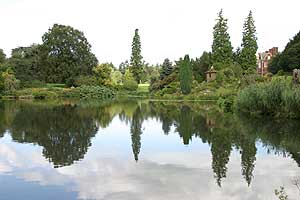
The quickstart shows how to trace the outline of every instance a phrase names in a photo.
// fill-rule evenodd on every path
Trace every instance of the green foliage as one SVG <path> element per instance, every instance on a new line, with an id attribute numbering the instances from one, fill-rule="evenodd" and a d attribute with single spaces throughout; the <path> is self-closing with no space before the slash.
<path id="1" fill-rule="evenodd" d="M 271 82 L 252 85 L 246 88 L 239 93 L 237 97 L 236 105 L 238 110 L 243 112 L 250 113 L 256 113 L 266 115 L 272 115 L 274 116 L 279 115 L 288 117 L 293 118 L 300 118 L 300 94 L 300 88 L 292 85 L 291 79 L 278 77 L 273 79 Z"/>
<path id="2" fill-rule="evenodd" d="M 79 87 L 85 85 L 90 86 L 94 86 L 99 85 L 99 83 L 96 77 L 94 76 L 80 76 L 76 78 L 74 82 L 74 85 L 71 86 Z"/>
<path id="3" fill-rule="evenodd" d="M 123 75 L 119 70 L 114 70 L 116 71 L 113 71 L 111 76 L 112 82 L 114 85 L 120 85 L 122 83 Z"/>
<path id="4" fill-rule="evenodd" d="M 191 92 L 192 84 L 192 68 L 190 59 L 188 55 L 186 55 L 182 61 L 182 58 L 179 62 L 179 66 L 180 70 L 179 75 L 180 73 L 180 87 L 183 94 L 189 94 Z"/>
<path id="5" fill-rule="evenodd" d="M 159 79 L 160 75 L 160 66 L 158 65 L 152 65 L 147 64 L 143 65 L 143 71 L 142 82 L 145 83 L 151 83 L 151 80 L 153 84 L 153 81 L 157 81 Z"/>
<path id="6" fill-rule="evenodd" d="M 137 83 L 139 83 L 141 80 L 143 63 L 142 60 L 143 58 L 141 54 L 141 46 L 140 37 L 138 31 L 140 30 L 136 29 L 135 32 L 135 34 L 133 38 L 132 45 L 132 50 L 130 62 L 130 70 L 134 77 Z"/>
<path id="7" fill-rule="evenodd" d="M 80 89 L 79 90 L 80 98 L 95 99 L 100 99 L 113 98 L 115 95 L 114 91 L 106 87 L 102 86 L 82 86 L 78 88 Z"/>
<path id="8" fill-rule="evenodd" d="M 100 64 L 92 69 L 97 78 L 100 85 L 109 86 L 111 86 L 112 85 L 111 74 L 114 67 L 112 63 L 103 63 L 105 64 Z"/>
<path id="9" fill-rule="evenodd" d="M 21 82 L 21 87 L 24 88 L 40 88 L 47 87 L 47 85 L 44 81 L 36 80 L 33 80 L 29 81 L 25 81 Z"/>
<path id="10" fill-rule="evenodd" d="M 196 81 L 197 80 L 199 83 L 206 80 L 206 76 L 205 72 L 209 69 L 212 64 L 211 61 L 211 53 L 205 52 L 203 52 L 202 56 L 198 59 L 197 57 L 196 60 L 192 60 L 193 75 Z"/>
<path id="11" fill-rule="evenodd" d="M 126 70 L 129 69 L 130 65 L 127 59 L 125 62 L 120 63 L 119 67 L 119 71 L 123 74 L 121 75 L 124 75 Z"/>
<path id="12" fill-rule="evenodd" d="M 173 67 L 172 62 L 169 62 L 171 61 L 167 58 L 166 58 L 163 63 L 160 71 L 160 78 L 161 80 L 170 75 L 173 71 Z"/>
<path id="13" fill-rule="evenodd" d="M 47 83 L 46 86 L 48 88 L 66 88 L 66 85 L 65 84 L 51 83 Z"/>
<path id="14" fill-rule="evenodd" d="M 0 49 L 0 65 L 4 63 L 6 60 L 6 56 L 4 52 L 3 53 L 3 49 Z"/>
<path id="15" fill-rule="evenodd" d="M 281 69 L 286 72 L 290 72 L 294 69 L 300 68 L 300 32 L 296 34 L 293 39 L 289 41 L 284 50 L 281 54 L 279 54 L 271 60 L 271 62 L 269 66 L 270 70 L 273 74 L 277 73 Z"/>
<path id="16" fill-rule="evenodd" d="M 268 66 L 268 70 L 272 73 L 275 74 L 279 71 L 283 71 L 284 73 L 284 71 L 281 65 L 280 64 L 281 53 L 279 53 L 279 54 L 271 59 Z"/>
<path id="17" fill-rule="evenodd" d="M 31 95 L 36 99 L 54 99 L 58 97 L 57 93 L 52 91 L 41 89 L 36 89 L 32 91 Z"/>
<path id="18" fill-rule="evenodd" d="M 17 79 L 12 71 L 8 69 L 9 70 L 7 70 L 1 74 L 0 83 L 0 89 L 1 93 L 5 94 L 6 95 L 11 95 L 15 94 L 16 90 L 18 89 L 20 85 L 20 81 Z"/>
<path id="19" fill-rule="evenodd" d="M 14 71 L 17 78 L 21 81 L 21 85 L 23 86 L 30 85 L 30 82 L 34 80 L 38 80 L 43 81 L 47 75 L 46 75 L 44 70 L 42 66 L 41 59 L 40 60 L 41 49 L 40 45 L 35 45 L 35 44 L 28 47 L 21 47 L 13 49 L 11 57 L 7 61 L 6 65 Z"/>
<path id="20" fill-rule="evenodd" d="M 234 97 L 232 96 L 228 96 L 230 97 L 220 97 L 217 102 L 218 106 L 225 112 L 232 112 L 234 107 Z"/>
<path id="21" fill-rule="evenodd" d="M 84 76 L 92 74 L 92 69 L 96 66 L 98 61 L 95 56 L 91 51 L 91 46 L 88 42 L 83 33 L 69 26 L 54 24 L 54 26 L 47 32 L 42 36 L 43 43 L 41 47 L 42 49 L 42 55 L 41 55 L 43 62 L 43 70 L 46 74 L 45 78 L 45 82 L 66 83 L 69 78 L 74 80 L 77 76 L 82 75 Z"/>
<path id="22" fill-rule="evenodd" d="M 233 62 L 233 51 L 232 53 L 233 48 L 230 41 L 230 37 L 228 31 L 227 21 L 228 20 L 223 17 L 223 10 L 222 10 L 218 13 L 218 17 L 217 22 L 213 29 L 213 36 L 212 53 L 212 57 L 213 65 L 218 69 L 231 65 Z"/>
<path id="23" fill-rule="evenodd" d="M 127 70 L 126 71 L 124 75 L 123 88 L 123 89 L 131 91 L 136 91 L 138 87 L 138 83 L 135 80 L 132 73 L 131 73 L 129 69 Z"/>
<path id="24" fill-rule="evenodd" d="M 151 82 L 150 89 L 151 92 L 155 92 L 156 91 L 161 90 L 166 87 L 167 87 L 172 83 L 176 82 L 178 78 L 178 76 L 174 71 L 172 74 L 168 76 L 161 80 L 155 79 Z"/>
<path id="25" fill-rule="evenodd" d="M 243 37 L 241 47 L 242 47 L 239 53 L 238 54 L 238 61 L 241 66 L 245 69 L 251 68 L 255 69 L 256 67 L 257 62 L 256 57 L 256 53 L 258 48 L 257 41 L 256 32 L 256 28 L 254 24 L 254 21 L 251 10 L 250 12 L 244 23 L 243 28 Z"/>

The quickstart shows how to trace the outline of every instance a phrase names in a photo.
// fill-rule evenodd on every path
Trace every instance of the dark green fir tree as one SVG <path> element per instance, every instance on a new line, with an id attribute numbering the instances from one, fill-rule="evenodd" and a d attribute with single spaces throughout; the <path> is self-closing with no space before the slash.
<path id="1" fill-rule="evenodd" d="M 189 94 L 191 92 L 192 82 L 192 67 L 190 59 L 188 55 L 186 55 L 182 61 L 182 58 L 179 62 L 180 72 L 180 84 L 181 90 L 183 94 Z"/>
<path id="2" fill-rule="evenodd" d="M 213 30 L 213 36 L 212 53 L 212 57 L 213 65 L 218 69 L 223 68 L 232 64 L 233 62 L 233 51 L 232 53 L 233 48 L 231 44 L 230 37 L 230 36 L 228 32 L 227 20 L 223 16 L 223 10 L 221 10 L 218 14 L 217 22 L 214 27 Z"/>
<path id="3" fill-rule="evenodd" d="M 167 58 L 166 58 L 163 63 L 162 66 L 160 73 L 160 78 L 161 80 L 170 75 L 173 71 L 173 67 L 172 62 L 169 62 L 171 61 Z"/>
<path id="4" fill-rule="evenodd" d="M 143 58 L 141 54 L 141 46 L 140 37 L 138 31 L 140 30 L 136 29 L 135 32 L 135 34 L 133 38 L 132 46 L 132 50 L 130 62 L 130 70 L 133 74 L 135 79 L 138 83 L 140 83 L 142 74 L 143 72 L 143 64 L 142 60 Z"/>
<path id="5" fill-rule="evenodd" d="M 253 15 L 252 17 L 252 13 L 250 10 L 249 14 L 246 19 L 243 26 L 243 37 L 240 51 L 238 55 L 238 62 L 241 66 L 242 68 L 246 70 L 250 68 L 255 69 L 256 67 L 257 62 L 256 58 L 256 54 L 258 47 L 257 43 L 256 28 L 254 22 Z"/>

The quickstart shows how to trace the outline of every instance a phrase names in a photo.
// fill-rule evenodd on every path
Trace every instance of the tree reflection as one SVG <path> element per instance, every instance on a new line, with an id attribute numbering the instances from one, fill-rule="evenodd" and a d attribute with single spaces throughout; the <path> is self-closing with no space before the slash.
<path id="1" fill-rule="evenodd" d="M 34 143 L 43 147 L 43 155 L 57 167 L 69 165 L 83 158 L 91 144 L 91 138 L 95 136 L 98 127 L 104 128 L 109 126 L 113 118 L 117 117 L 130 127 L 131 146 L 134 160 L 138 161 L 142 145 L 141 140 L 143 121 L 149 119 L 154 119 L 161 123 L 161 131 L 166 135 L 171 134 L 170 129 L 174 124 L 175 134 L 179 135 L 184 145 L 189 145 L 192 140 L 200 140 L 204 143 L 209 144 L 212 157 L 211 165 L 217 185 L 222 186 L 222 182 L 227 176 L 227 167 L 231 153 L 233 149 L 240 153 L 241 159 L 241 174 L 249 187 L 253 178 L 257 151 L 256 141 L 260 142 L 269 152 L 277 155 L 290 156 L 300 165 L 300 125 L 299 121 L 263 119 L 250 119 L 246 117 L 219 113 L 214 109 L 203 108 L 201 104 L 191 103 L 157 102 L 152 102 L 141 100 L 120 100 L 116 101 L 83 103 L 69 103 L 59 104 L 11 102 L 0 102 L 0 139 L 6 131 L 10 132 L 13 140 L 22 143 Z"/>
<path id="2" fill-rule="evenodd" d="M 185 105 L 181 107 L 180 112 L 178 118 L 179 118 L 178 122 L 175 123 L 176 129 L 181 138 L 183 138 L 183 143 L 186 145 L 188 145 L 190 140 L 192 139 L 193 132 L 192 131 L 192 125 L 193 125 L 191 109 L 187 106 Z"/>
<path id="3" fill-rule="evenodd" d="M 212 168 L 214 172 L 216 180 L 218 185 L 221 186 L 221 182 L 222 178 L 226 178 L 227 166 L 226 166 L 229 160 L 232 145 L 230 135 L 225 132 L 221 129 L 220 130 L 216 130 L 211 132 L 211 143 L 212 163 Z"/>
<path id="4" fill-rule="evenodd" d="M 13 140 L 23 143 L 36 143 L 43 147 L 43 155 L 53 163 L 55 167 L 59 167 L 72 164 L 75 161 L 82 159 L 87 151 L 88 147 L 91 145 L 90 138 L 95 136 L 97 129 L 95 122 L 92 117 L 79 115 L 80 112 L 76 106 L 67 105 L 51 107 L 43 106 L 31 106 L 27 105 L 25 106 L 20 106 L 20 109 L 11 125 L 11 133 Z"/>
<path id="5" fill-rule="evenodd" d="M 141 109 L 142 108 L 138 107 L 137 108 L 133 114 L 130 128 L 132 144 L 132 149 L 135 161 L 137 162 L 139 158 L 138 157 L 140 152 L 141 144 L 141 142 L 142 126 L 143 120 L 141 114 Z"/>

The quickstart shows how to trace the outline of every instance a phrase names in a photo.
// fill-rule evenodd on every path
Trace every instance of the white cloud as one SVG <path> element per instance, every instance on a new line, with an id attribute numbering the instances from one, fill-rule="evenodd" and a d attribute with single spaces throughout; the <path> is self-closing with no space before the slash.
<path id="1" fill-rule="evenodd" d="M 147 62 L 154 63 L 160 62 L 166 57 L 177 59 L 187 53 L 194 57 L 200 56 L 203 50 L 209 51 L 212 40 L 212 29 L 218 11 L 224 7 L 224 14 L 229 20 L 230 34 L 235 48 L 240 44 L 243 20 L 247 16 L 249 9 L 253 10 L 256 23 L 260 50 L 264 50 L 278 45 L 282 50 L 288 40 L 299 31 L 299 22 L 300 14 L 297 9 L 300 4 L 298 0 L 274 1 L 269 0 L 261 1 L 257 0 L 249 1 L 231 0 L 227 1 L 219 0 L 204 1 L 192 0 L 154 0 L 150 1 L 142 0 L 59 0 L 16 0 L 12 1 L 1 0 L 0 5 L 1 31 L 0 48 L 4 48 L 7 54 L 13 48 L 41 42 L 41 37 L 44 32 L 55 23 L 70 25 L 83 31 L 92 45 L 94 51 L 100 62 L 111 61 L 115 64 L 130 58 L 130 47 L 134 29 L 139 27 L 141 36 L 144 57 Z"/>

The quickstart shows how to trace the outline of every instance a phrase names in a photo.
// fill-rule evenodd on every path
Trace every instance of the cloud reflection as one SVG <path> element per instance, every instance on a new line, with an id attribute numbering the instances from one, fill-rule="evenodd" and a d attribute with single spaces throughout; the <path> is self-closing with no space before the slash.
<path id="1" fill-rule="evenodd" d="M 295 194 L 296 190 L 291 185 L 290 180 L 297 175 L 300 171 L 295 161 L 289 158 L 284 158 L 279 156 L 267 155 L 258 156 L 256 164 L 254 179 L 249 188 L 241 176 L 240 158 L 236 152 L 231 155 L 228 165 L 228 174 L 221 188 L 217 186 L 211 168 L 211 154 L 196 151 L 190 152 L 168 152 L 149 154 L 146 153 L 138 164 L 129 157 L 125 158 L 116 153 L 112 154 L 98 154 L 97 156 L 89 156 L 82 161 L 70 166 L 59 168 L 55 168 L 43 158 L 41 151 L 38 147 L 28 145 L 25 155 L 21 149 L 16 148 L 16 143 L 11 143 L 0 145 L 0 174 L 8 172 L 12 173 L 19 178 L 29 182 L 37 182 L 42 186 L 54 185 L 63 186 L 66 190 L 78 192 L 78 199 L 129 199 L 127 200 L 143 199 L 147 200 L 154 199 L 158 200 L 167 199 L 211 199 L 216 200 L 223 199 L 274 199 L 274 189 L 284 184 L 289 194 Z M 92 148 L 92 154 L 96 155 L 96 152 L 102 152 L 100 147 L 98 148 Z"/>

